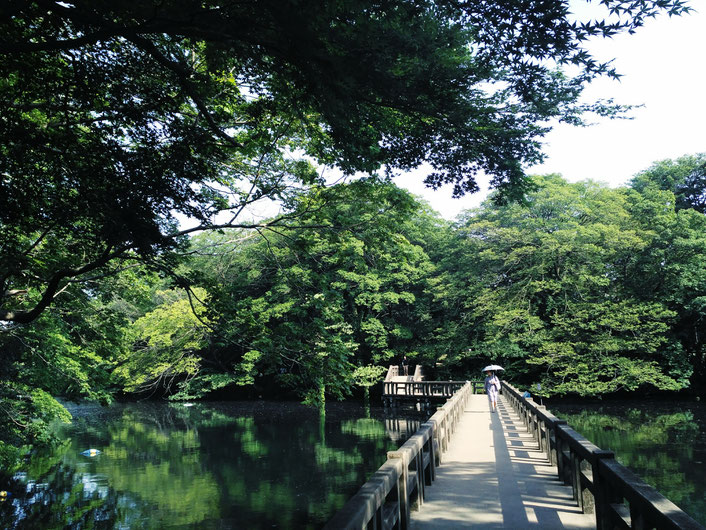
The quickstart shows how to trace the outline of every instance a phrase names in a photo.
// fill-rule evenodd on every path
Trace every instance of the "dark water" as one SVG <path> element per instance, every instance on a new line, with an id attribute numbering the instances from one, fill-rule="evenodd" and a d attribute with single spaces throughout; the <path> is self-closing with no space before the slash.
<path id="1" fill-rule="evenodd" d="M 553 413 L 568 421 L 569 425 L 601 448 L 614 451 L 618 461 L 627 466 L 700 523 L 706 526 L 706 405 L 692 402 L 656 403 L 635 402 L 629 403 L 595 405 L 553 404 L 549 406 Z"/>
<path id="2" fill-rule="evenodd" d="M 241 402 L 198 404 L 188 408 L 180 404 L 132 404 L 109 407 L 73 407 L 74 424 L 62 430 L 62 444 L 51 453 L 34 457 L 25 469 L 0 486 L 14 495 L 0 504 L 0 528 L 248 528 L 320 528 L 385 460 L 387 451 L 397 448 L 419 421 L 384 419 L 381 409 L 373 409 L 370 419 L 362 406 L 351 404 L 329 404 L 324 418 L 315 410 L 293 403 Z M 96 457 L 81 455 L 87 448 L 101 451 Z"/>

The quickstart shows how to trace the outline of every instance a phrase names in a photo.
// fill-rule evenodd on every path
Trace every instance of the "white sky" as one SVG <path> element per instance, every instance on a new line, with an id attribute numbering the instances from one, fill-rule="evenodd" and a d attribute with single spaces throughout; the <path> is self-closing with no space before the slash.
<path id="1" fill-rule="evenodd" d="M 650 21 L 633 35 L 623 35 L 610 40 L 600 39 L 588 47 L 597 59 L 606 60 L 614 58 L 617 71 L 623 75 L 620 82 L 601 80 L 588 87 L 585 93 L 587 99 L 612 98 L 618 103 L 645 105 L 632 111 L 633 120 L 596 119 L 594 125 L 584 128 L 560 125 L 545 137 L 545 151 L 547 158 L 544 164 L 526 169 L 531 173 L 560 173 L 571 182 L 589 178 L 617 186 L 626 184 L 633 175 L 659 160 L 706 151 L 706 16 L 706 0 L 691 0 L 690 6 L 701 11 L 679 17 L 659 17 Z M 397 184 L 424 198 L 445 218 L 452 219 L 462 210 L 477 206 L 486 195 L 487 190 L 459 199 L 451 199 L 451 186 L 433 192 L 422 185 L 423 172 L 413 172 L 395 179 Z"/>

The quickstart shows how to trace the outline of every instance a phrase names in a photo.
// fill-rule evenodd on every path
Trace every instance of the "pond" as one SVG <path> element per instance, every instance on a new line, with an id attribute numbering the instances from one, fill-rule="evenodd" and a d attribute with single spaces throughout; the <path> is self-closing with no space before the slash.
<path id="1" fill-rule="evenodd" d="M 706 526 L 706 404 L 691 402 L 619 402 L 621 403 L 589 404 L 553 403 L 548 408 L 557 416 L 567 420 L 570 426 L 601 448 L 614 451 L 619 462 L 628 467 L 699 522 Z"/>
<path id="2" fill-rule="evenodd" d="M 296 402 L 244 402 L 180 404 L 146 403 L 116 405 L 106 408 L 94 406 L 70 406 L 75 422 L 59 431 L 62 442 L 54 451 L 35 456 L 22 471 L 6 479 L 0 487 L 13 495 L 0 504 L 0 528 L 220 528 L 320 528 L 386 459 L 386 451 L 396 449 L 418 426 L 420 418 L 385 418 L 382 408 L 366 412 L 362 405 L 347 403 L 328 404 L 325 416 Z"/>

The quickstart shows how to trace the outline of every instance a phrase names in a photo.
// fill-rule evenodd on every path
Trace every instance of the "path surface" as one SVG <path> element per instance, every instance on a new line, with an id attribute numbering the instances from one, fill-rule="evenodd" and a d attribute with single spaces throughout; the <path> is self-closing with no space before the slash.
<path id="1" fill-rule="evenodd" d="M 545 454 L 539 451 L 537 444 L 528 433 L 520 418 L 500 396 L 497 413 L 490 414 L 486 395 L 472 395 L 437 472 L 433 485 L 426 488 L 426 498 L 419 511 L 412 511 L 411 530 L 472 528 L 477 529 L 504 529 L 522 530 L 530 528 L 553 529 L 565 528 L 576 529 L 595 529 L 595 518 L 594 514 L 582 514 L 573 501 L 571 488 L 558 481 L 556 466 L 550 466 Z"/>

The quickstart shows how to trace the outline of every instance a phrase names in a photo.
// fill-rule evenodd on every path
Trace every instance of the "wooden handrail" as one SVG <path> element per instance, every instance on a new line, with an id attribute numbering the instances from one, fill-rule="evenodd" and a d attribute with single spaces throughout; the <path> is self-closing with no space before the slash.
<path id="1" fill-rule="evenodd" d="M 484 383 L 481 381 L 390 381 L 387 380 L 383 382 L 383 395 L 388 396 L 433 396 L 450 397 L 467 383 L 471 384 L 473 393 L 478 393 L 483 390 Z"/>
<path id="2" fill-rule="evenodd" d="M 604 530 L 617 528 L 705 530 L 703 526 L 624 466 L 616 461 L 612 452 L 603 450 L 569 427 L 566 421 L 558 418 L 529 398 L 524 398 L 518 390 L 506 382 L 502 381 L 503 394 L 523 420 L 528 429 L 552 463 L 556 463 L 559 478 L 572 487 L 574 499 L 585 514 L 595 512 L 597 530 Z"/>
<path id="3" fill-rule="evenodd" d="M 460 388 L 396 451 L 388 452 L 386 461 L 345 505 L 329 520 L 324 529 L 329 530 L 362 530 L 370 527 L 382 529 L 399 528 L 410 528 L 410 511 L 412 504 L 422 505 L 424 498 L 424 490 L 435 478 L 437 466 L 441 463 L 443 453 L 447 450 L 450 437 L 461 418 L 469 397 L 473 391 L 473 385 L 469 382 L 464 382 Z"/>

